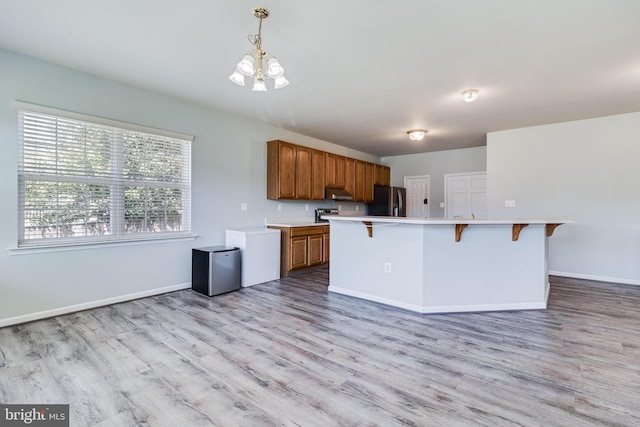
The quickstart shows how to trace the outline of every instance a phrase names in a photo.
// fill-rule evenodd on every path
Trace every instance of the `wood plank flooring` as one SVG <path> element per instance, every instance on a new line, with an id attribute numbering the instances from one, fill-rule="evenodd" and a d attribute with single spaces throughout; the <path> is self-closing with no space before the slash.
<path id="1" fill-rule="evenodd" d="M 0 329 L 0 400 L 4 403 L 70 403 L 72 426 L 498 426 L 640 426 L 640 287 L 552 277 L 549 310 L 539 311 L 422 315 L 327 292 L 328 272 L 323 268 L 209 299 L 187 290 Z"/>

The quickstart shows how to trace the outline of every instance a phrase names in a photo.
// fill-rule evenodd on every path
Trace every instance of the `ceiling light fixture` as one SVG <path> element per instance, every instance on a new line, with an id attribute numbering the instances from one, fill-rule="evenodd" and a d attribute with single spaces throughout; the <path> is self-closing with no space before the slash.
<path id="1" fill-rule="evenodd" d="M 286 86 L 290 83 L 284 76 L 284 69 L 275 57 L 262 50 L 262 38 L 261 34 L 262 24 L 262 20 L 269 16 L 269 12 L 263 8 L 254 8 L 253 15 L 259 19 L 259 25 L 258 34 L 254 35 L 248 35 L 248 40 L 256 47 L 253 51 L 245 55 L 237 65 L 235 71 L 228 77 L 232 82 L 240 86 L 244 86 L 244 76 L 254 78 L 253 91 L 267 91 L 265 81 L 268 77 L 274 79 L 274 86 L 277 90 Z"/>
<path id="2" fill-rule="evenodd" d="M 422 129 L 414 129 L 412 130 L 407 131 L 410 140 L 415 141 L 419 141 L 423 139 L 428 132 L 428 130 Z"/>
<path id="3" fill-rule="evenodd" d="M 468 90 L 464 90 L 461 94 L 462 98 L 463 101 L 468 102 L 472 102 L 476 100 L 479 96 L 479 91 L 476 89 L 466 89 Z"/>

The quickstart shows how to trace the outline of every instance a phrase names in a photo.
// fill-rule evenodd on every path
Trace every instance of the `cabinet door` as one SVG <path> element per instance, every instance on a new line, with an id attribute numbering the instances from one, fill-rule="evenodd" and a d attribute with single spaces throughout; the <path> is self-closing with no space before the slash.
<path id="1" fill-rule="evenodd" d="M 354 200 L 362 203 L 365 199 L 365 162 L 356 159 L 355 164 L 355 189 Z"/>
<path id="2" fill-rule="evenodd" d="M 292 270 L 305 267 L 309 265 L 308 252 L 308 236 L 299 236 L 290 238 L 290 263 L 289 270 Z"/>
<path id="3" fill-rule="evenodd" d="M 308 236 L 308 249 L 309 253 L 308 258 L 308 265 L 317 265 L 323 263 L 323 239 L 324 241 L 323 234 L 314 235 Z"/>
<path id="4" fill-rule="evenodd" d="M 267 198 L 272 200 L 281 199 L 295 199 L 295 160 L 296 150 L 294 145 L 276 140 L 268 142 L 267 155 Z"/>
<path id="5" fill-rule="evenodd" d="M 389 186 L 390 186 L 390 168 L 386 166 L 383 167 L 382 184 L 380 185 Z"/>
<path id="6" fill-rule="evenodd" d="M 346 158 L 342 156 L 336 155 L 335 158 L 335 188 L 345 188 L 346 184 Z"/>
<path id="7" fill-rule="evenodd" d="M 323 261 L 324 263 L 328 263 L 330 258 L 330 235 L 329 233 L 325 233 L 324 235 L 323 233 Z"/>
<path id="8" fill-rule="evenodd" d="M 366 163 L 365 166 L 364 192 L 364 202 L 373 202 L 374 184 L 374 163 Z"/>
<path id="9" fill-rule="evenodd" d="M 390 186 L 390 168 L 387 166 L 375 164 L 374 167 L 374 185 Z"/>
<path id="10" fill-rule="evenodd" d="M 298 146 L 294 148 L 296 153 L 295 162 L 295 198 L 309 200 L 311 199 L 312 154 L 312 149 Z"/>
<path id="11" fill-rule="evenodd" d="M 335 183 L 336 173 L 336 155 L 332 153 L 325 153 L 325 186 L 328 187 L 333 188 L 337 185 Z"/>
<path id="12" fill-rule="evenodd" d="M 344 158 L 345 162 L 345 174 L 344 189 L 348 192 L 354 196 L 354 200 L 356 200 L 355 193 L 355 159 L 349 158 Z"/>
<path id="13" fill-rule="evenodd" d="M 325 153 L 317 150 L 312 150 L 311 161 L 312 162 L 311 169 L 311 199 L 316 200 L 324 200 L 325 192 L 324 190 L 325 186 Z"/>

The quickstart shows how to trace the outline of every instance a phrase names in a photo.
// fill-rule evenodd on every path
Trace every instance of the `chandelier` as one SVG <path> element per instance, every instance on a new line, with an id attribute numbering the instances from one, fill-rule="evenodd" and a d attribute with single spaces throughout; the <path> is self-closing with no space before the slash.
<path id="1" fill-rule="evenodd" d="M 246 76 L 254 79 L 252 91 L 267 91 L 265 82 L 267 78 L 274 79 L 274 88 L 279 89 L 287 86 L 289 82 L 284 75 L 284 69 L 275 57 L 262 50 L 262 38 L 261 34 L 262 24 L 262 20 L 269 16 L 269 12 L 263 8 L 254 8 L 253 15 L 259 19 L 259 25 L 258 34 L 254 35 L 248 35 L 248 39 L 255 47 L 252 52 L 246 54 L 237 65 L 235 70 L 229 77 L 232 82 L 240 86 L 245 86 L 244 76 Z"/>

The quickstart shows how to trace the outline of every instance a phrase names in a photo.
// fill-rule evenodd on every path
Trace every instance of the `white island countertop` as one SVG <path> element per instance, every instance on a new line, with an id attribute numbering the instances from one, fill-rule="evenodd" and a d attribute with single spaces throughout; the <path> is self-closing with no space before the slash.
<path id="1" fill-rule="evenodd" d="M 521 230 L 530 225 L 546 225 L 546 237 L 550 237 L 558 226 L 568 223 L 575 223 L 575 219 L 569 218 L 544 217 L 532 218 L 429 218 L 407 217 L 381 216 L 329 216 L 321 217 L 327 219 L 331 222 L 336 221 L 341 221 L 355 223 L 363 223 L 367 228 L 369 237 L 372 237 L 374 224 L 378 224 L 384 226 L 397 224 L 429 226 L 450 225 L 455 225 L 455 241 L 459 243 L 463 230 L 470 225 L 512 225 L 512 240 L 517 241 Z"/>
<path id="2" fill-rule="evenodd" d="M 432 218 L 410 217 L 380 216 L 354 216 L 329 215 L 321 217 L 323 219 L 341 221 L 352 221 L 407 224 L 417 224 L 421 225 L 456 224 L 555 224 L 574 223 L 576 219 L 570 218 L 542 217 L 532 218 Z"/>

